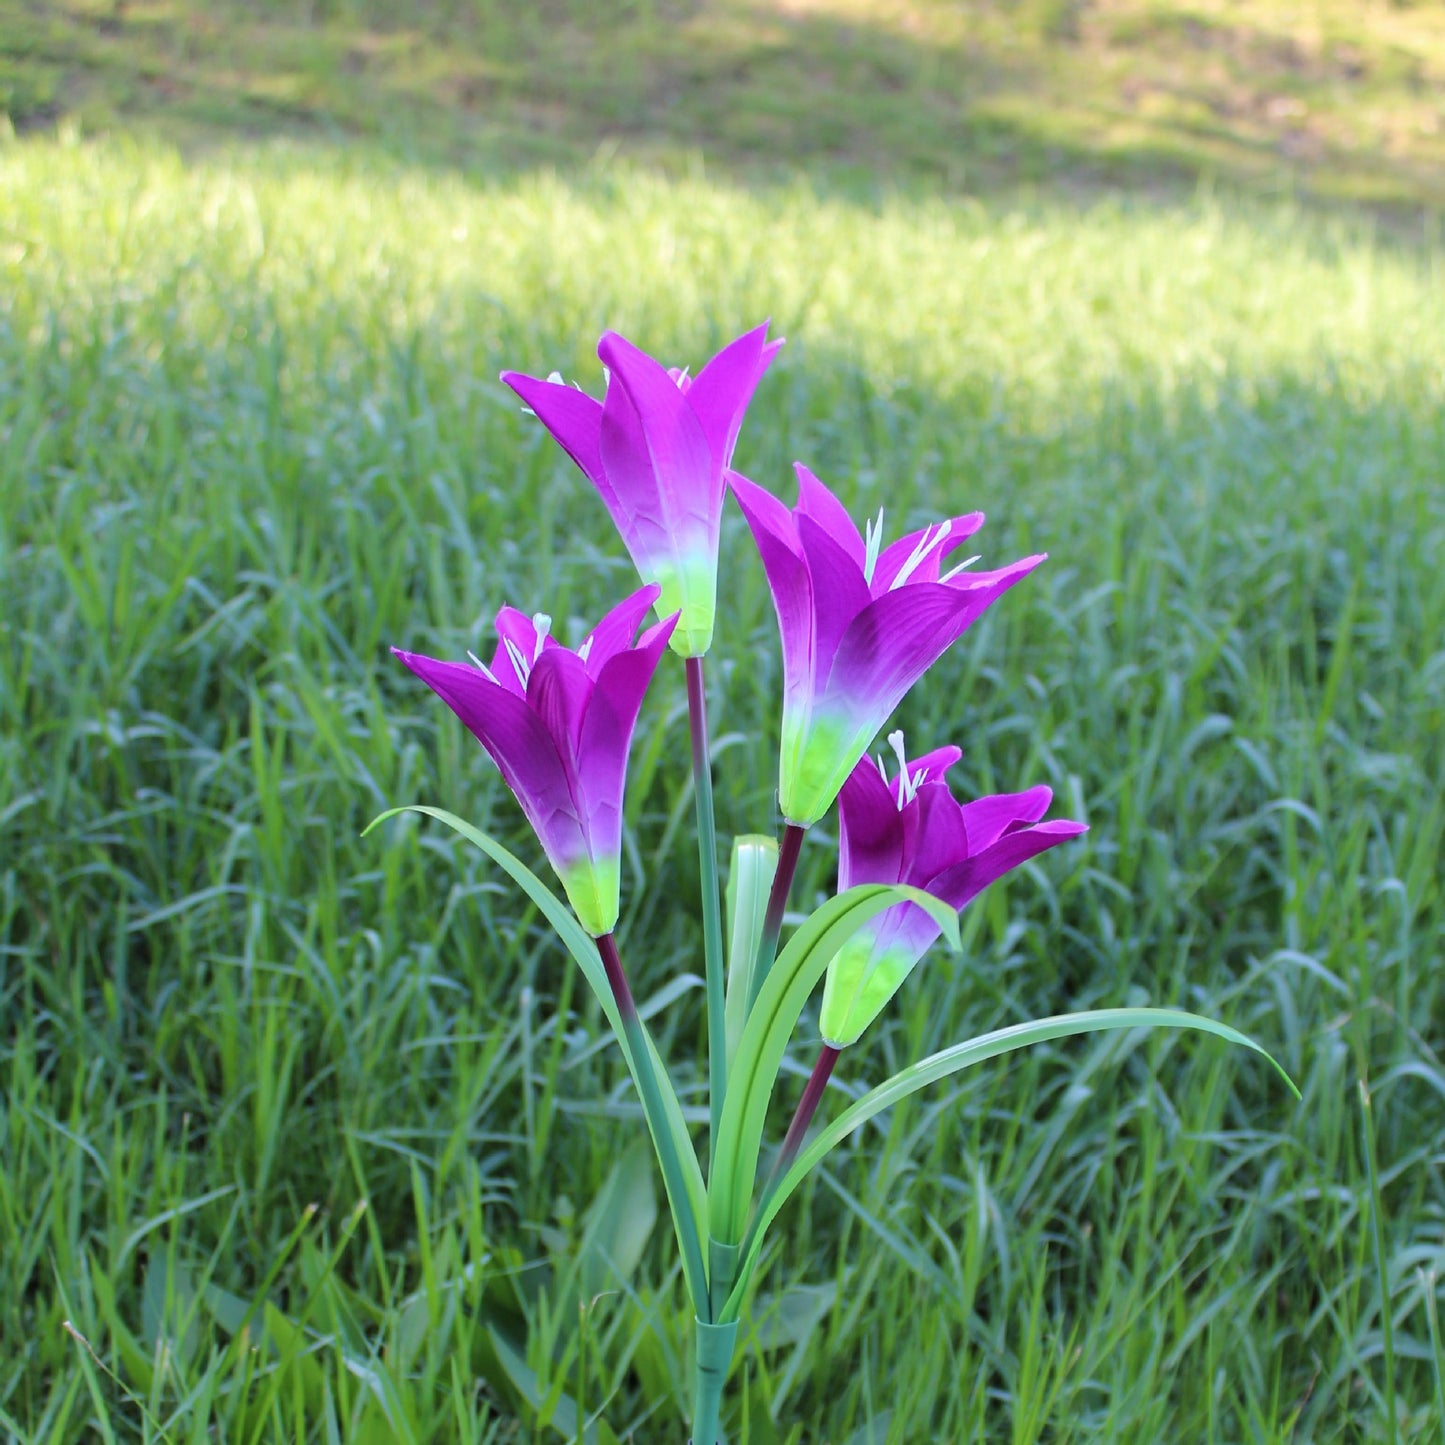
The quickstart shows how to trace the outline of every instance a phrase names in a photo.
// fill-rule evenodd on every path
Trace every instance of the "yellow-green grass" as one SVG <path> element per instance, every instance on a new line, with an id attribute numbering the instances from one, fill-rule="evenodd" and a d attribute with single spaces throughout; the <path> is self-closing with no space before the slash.
<path id="1" fill-rule="evenodd" d="M 139 126 L 193 146 L 240 132 L 362 137 L 424 162 L 525 165 L 621 154 L 684 167 L 703 155 L 716 171 L 755 177 L 800 162 L 849 185 L 868 185 L 876 175 L 975 193 L 1044 183 L 1092 194 L 1111 183 L 1169 189 L 1205 177 L 1229 187 L 1410 208 L 1445 203 L 1445 9 L 1430 0 L 848 0 L 556 0 L 526 6 L 479 0 L 0 0 L 0 105 L 20 131 L 70 123 L 90 132 Z"/>
<path id="2" fill-rule="evenodd" d="M 986 894 L 965 916 L 965 953 L 920 967 L 823 1106 L 972 1031 L 1076 1006 L 1180 1003 L 1245 1029 L 1280 1056 L 1305 1093 L 1297 1106 L 1257 1060 L 1202 1041 L 1141 1037 L 1051 1046 L 913 1100 L 849 1143 L 789 1207 L 745 1325 L 730 1441 L 1381 1441 L 1437 1438 L 1441 1371 L 1422 1298 L 1442 1260 L 1442 772 L 1445 768 L 1445 302 L 1440 255 L 1278 209 L 880 203 L 618 170 L 481 183 L 356 155 L 253 148 L 188 162 L 146 145 L 20 143 L 0 160 L 0 1433 L 19 1441 L 677 1441 L 690 1325 L 623 1069 L 561 951 L 480 857 L 414 821 L 359 839 L 365 820 L 395 802 L 452 806 L 541 865 L 515 807 L 474 742 L 386 653 L 390 643 L 462 657 L 502 601 L 548 610 L 570 636 L 633 582 L 599 501 L 494 378 L 503 364 L 601 383 L 591 345 L 607 324 L 682 364 L 767 314 L 790 340 L 749 415 L 737 464 L 788 497 L 794 456 L 895 528 L 978 505 L 989 563 L 1042 547 L 1052 560 L 981 624 L 899 712 L 913 748 L 958 741 L 960 789 L 1048 784 L 1091 834 Z M 634 757 L 620 938 L 634 982 L 701 1126 L 700 971 L 682 676 L 667 669 L 646 704 Z M 720 824 L 725 834 L 771 827 L 780 680 L 771 605 L 741 519 L 729 514 L 714 682 Z M 829 825 L 804 850 L 799 906 L 832 887 Z M 1380 1192 L 1371 1195 L 1356 1083 L 1369 1080 Z"/>

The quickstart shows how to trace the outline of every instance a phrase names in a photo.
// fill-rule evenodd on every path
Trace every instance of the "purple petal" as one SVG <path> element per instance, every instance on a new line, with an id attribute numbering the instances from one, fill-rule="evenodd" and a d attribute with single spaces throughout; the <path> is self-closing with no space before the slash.
<path id="1" fill-rule="evenodd" d="M 840 642 L 853 619 L 870 604 L 870 594 L 861 569 L 831 535 L 810 516 L 802 514 L 795 519 L 811 582 L 813 616 L 814 682 L 815 688 L 825 679 Z"/>
<path id="2" fill-rule="evenodd" d="M 798 516 L 807 516 L 824 529 L 855 564 L 861 573 L 867 555 L 864 540 L 850 515 L 832 492 L 802 462 L 795 462 L 794 467 L 799 487 Z"/>
<path id="3" fill-rule="evenodd" d="M 855 767 L 839 791 L 839 892 L 860 883 L 894 883 L 902 880 L 904 863 L 904 827 L 891 786 L 884 781 L 875 763 L 865 756 Z"/>
<path id="4" fill-rule="evenodd" d="M 744 414 L 756 386 L 782 343 L 766 344 L 767 322 L 727 344 L 708 362 L 686 388 L 686 401 L 698 418 L 711 452 L 720 499 L 723 472 L 729 467 Z"/>
<path id="5" fill-rule="evenodd" d="M 614 606 L 596 625 L 589 634 L 592 641 L 586 660 L 588 673 L 595 679 L 604 664 L 623 649 L 630 647 L 641 621 L 660 595 L 660 588 L 655 584 L 649 584 L 634 592 Z"/>
<path id="6" fill-rule="evenodd" d="M 936 582 L 940 575 L 942 559 L 982 528 L 985 518 L 981 511 L 948 518 L 949 532 L 927 554 L 909 574 L 908 581 Z M 871 583 L 874 597 L 889 590 L 895 577 L 912 555 L 936 529 L 936 525 L 907 534 L 883 549 L 878 558 Z"/>
<path id="7" fill-rule="evenodd" d="M 538 651 L 536 625 L 530 617 L 511 605 L 504 605 L 496 614 L 494 626 L 500 640 L 490 666 L 498 681 L 514 694 L 525 697 L 526 691 L 526 680 L 513 663 L 508 643 L 522 656 L 528 672 Z"/>
<path id="8" fill-rule="evenodd" d="M 587 477 L 605 493 L 607 486 L 600 450 L 601 406 L 596 400 L 570 385 L 545 380 L 513 371 L 503 371 L 500 377 L 534 413 Z"/>
<path id="9" fill-rule="evenodd" d="M 603 335 L 597 351 L 610 373 L 602 419 L 600 449 L 604 467 L 619 504 L 630 516 L 631 537 L 647 556 L 671 555 L 682 538 L 715 538 L 722 493 L 721 469 L 714 467 L 706 435 L 688 400 L 658 363 L 614 332 Z"/>
<path id="10" fill-rule="evenodd" d="M 959 761 L 962 755 L 961 749 L 952 745 L 946 745 L 908 761 L 908 773 L 910 778 L 916 777 L 921 773 L 926 773 L 929 780 L 935 782 L 943 778 L 951 767 Z"/>
<path id="11" fill-rule="evenodd" d="M 963 811 L 943 780 L 925 782 L 920 788 L 910 809 L 917 819 L 906 882 L 933 891 L 931 880 L 946 869 L 969 857 L 969 837 L 962 816 Z"/>
<path id="12" fill-rule="evenodd" d="M 1007 834 L 981 853 L 944 871 L 929 884 L 929 890 L 960 911 L 989 884 L 1029 859 L 1069 839 L 1087 831 L 1086 825 L 1066 820 L 1055 820 Z"/>
<path id="13" fill-rule="evenodd" d="M 967 833 L 967 854 L 977 856 L 1005 834 L 1039 821 L 1047 811 L 1052 799 L 1052 789 L 1045 785 L 1039 785 L 1019 793 L 985 796 L 962 807 L 962 821 Z"/>
<path id="14" fill-rule="evenodd" d="M 792 512 L 773 495 L 735 471 L 729 471 L 728 481 L 753 535 L 762 560 L 779 621 L 783 655 L 785 690 L 791 695 L 807 691 L 811 685 L 814 653 L 812 587 Z"/>
<path id="15" fill-rule="evenodd" d="M 593 685 L 586 665 L 578 655 L 559 645 L 545 650 L 532 668 L 527 688 L 527 703 L 550 735 L 566 766 L 576 776 L 580 771 L 577 759 L 583 718 Z"/>
<path id="16" fill-rule="evenodd" d="M 592 689 L 583 717 L 578 748 L 578 774 L 588 830 L 596 854 L 615 853 L 620 845 L 623 790 L 632 736 L 643 698 L 677 621 L 676 614 L 646 630 L 636 646 L 613 655 L 602 668 Z"/>
<path id="17" fill-rule="evenodd" d="M 485 678 L 477 668 L 393 649 L 395 655 L 445 702 L 488 751 L 531 822 L 554 865 L 587 856 L 587 843 L 570 776 L 556 745 L 545 726 L 523 699 Z"/>
<path id="18" fill-rule="evenodd" d="M 877 717 L 880 723 L 931 665 L 1000 596 L 1043 560 L 1041 556 L 1024 560 L 988 577 L 986 585 L 965 589 L 934 583 L 902 586 L 874 599 L 853 621 L 838 647 L 827 683 L 827 697 L 855 711 L 866 704 L 866 716 Z"/>

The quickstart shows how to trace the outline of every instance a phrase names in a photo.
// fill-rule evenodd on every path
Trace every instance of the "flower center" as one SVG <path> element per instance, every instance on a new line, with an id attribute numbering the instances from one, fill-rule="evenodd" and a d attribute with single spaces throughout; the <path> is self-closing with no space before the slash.
<path id="1" fill-rule="evenodd" d="M 904 734 L 901 729 L 888 734 L 887 741 L 899 763 L 899 774 L 897 780 L 896 806 L 900 812 L 914 800 L 920 787 L 927 779 L 929 770 L 925 768 L 910 776 L 906 755 Z M 886 786 L 890 783 L 886 766 L 880 753 L 876 759 L 881 776 Z"/>

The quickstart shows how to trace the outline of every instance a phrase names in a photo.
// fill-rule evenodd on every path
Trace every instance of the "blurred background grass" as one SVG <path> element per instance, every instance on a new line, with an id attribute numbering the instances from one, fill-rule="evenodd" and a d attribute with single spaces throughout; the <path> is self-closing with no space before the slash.
<path id="1" fill-rule="evenodd" d="M 831 1103 L 965 1033 L 1072 1006 L 1181 1003 L 1247 1029 L 1281 1056 L 1306 1095 L 1297 1107 L 1254 1061 L 1193 1040 L 1138 1037 L 1051 1047 L 912 1101 L 852 1141 L 791 1208 L 751 1312 L 729 1425 L 735 1441 L 1427 1441 L 1445 1428 L 1436 1310 L 1445 1240 L 1441 835 L 1445 833 L 1445 291 L 1436 229 L 1439 8 L 1377 5 L 848 5 L 636 7 L 603 27 L 583 8 L 345 6 L 20 5 L 0 9 L 0 79 L 16 136 L 0 150 L 0 1419 L 6 1441 L 674 1441 L 689 1327 L 628 1089 L 560 952 L 477 857 L 411 821 L 357 837 L 384 805 L 442 800 L 537 858 L 512 803 L 473 743 L 387 656 L 392 642 L 461 656 L 502 601 L 547 608 L 577 636 L 631 575 L 594 495 L 494 379 L 502 364 L 601 384 L 592 344 L 608 324 L 684 364 L 766 315 L 791 339 L 749 414 L 738 463 L 787 496 L 793 457 L 897 527 L 977 504 L 990 562 L 1044 547 L 1052 561 L 997 609 L 899 712 L 915 746 L 957 739 L 970 791 L 1044 781 L 1092 831 L 971 908 L 963 957 L 931 959 L 845 1070 Z M 670 901 L 693 890 L 682 679 L 666 673 L 650 697 L 633 756 L 623 946 L 690 1103 L 698 1103 L 698 926 Z M 720 823 L 729 833 L 771 826 L 779 677 L 770 604 L 742 525 L 730 517 L 715 681 Z M 799 905 L 832 887 L 826 827 L 804 852 Z"/>

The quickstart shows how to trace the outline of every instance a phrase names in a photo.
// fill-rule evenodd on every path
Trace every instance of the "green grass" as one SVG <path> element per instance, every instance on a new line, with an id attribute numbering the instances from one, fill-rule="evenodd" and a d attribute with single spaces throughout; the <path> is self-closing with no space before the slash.
<path id="1" fill-rule="evenodd" d="M 567 164 L 616 153 L 684 169 L 705 151 L 710 168 L 731 176 L 770 175 L 799 162 L 852 187 L 878 176 L 975 194 L 1042 185 L 1090 194 L 1119 183 L 1177 192 L 1206 177 L 1227 187 L 1412 211 L 1445 203 L 1445 11 L 1431 0 L 668 0 L 546 0 L 525 6 L 473 0 L 0 0 L 0 108 L 21 132 L 77 123 L 87 132 L 140 127 L 197 148 L 240 133 L 360 138 L 429 164 Z"/>
<path id="2" fill-rule="evenodd" d="M 1439 1439 L 1442 1366 L 1428 1308 L 1445 1264 L 1441 842 L 1445 842 L 1445 302 L 1441 255 L 1288 210 L 841 201 L 797 183 L 766 190 L 610 168 L 485 183 L 342 152 L 241 148 L 205 161 L 123 143 L 23 143 L 0 152 L 0 1429 L 12 1441 L 510 1441 L 584 1438 L 677 1441 L 690 1324 L 624 1071 L 562 953 L 483 861 L 436 828 L 402 820 L 361 841 L 364 822 L 393 802 L 442 802 L 539 860 L 511 801 L 476 746 L 385 652 L 392 642 L 461 656 L 501 601 L 545 607 L 572 633 L 632 582 L 598 501 L 494 379 L 502 364 L 600 381 L 591 345 L 605 324 L 682 363 L 767 314 L 791 339 L 749 414 L 738 464 L 785 494 L 801 455 L 860 512 L 887 506 L 893 526 L 980 505 L 988 560 L 1044 547 L 1052 560 L 970 635 L 900 712 L 914 748 L 957 739 L 970 790 L 1047 781 L 1091 835 L 990 892 L 965 915 L 965 955 L 927 963 L 840 1074 L 831 1103 L 965 1033 L 1065 1008 L 1151 1001 L 1213 1013 L 1274 1049 L 1304 1090 L 1297 1107 L 1259 1060 L 1205 1041 L 1142 1036 L 1050 1046 L 914 1099 L 852 1141 L 790 1205 L 746 1323 L 728 1421 L 736 1442 L 1360 1442 Z M 640 725 L 629 802 L 623 951 L 690 1103 L 702 1104 L 696 916 L 681 669 L 660 676 Z M 771 604 L 740 518 L 729 517 L 716 681 L 719 818 L 725 834 L 771 826 L 779 678 Z M 798 901 L 832 887 L 826 827 L 805 849 Z"/>

